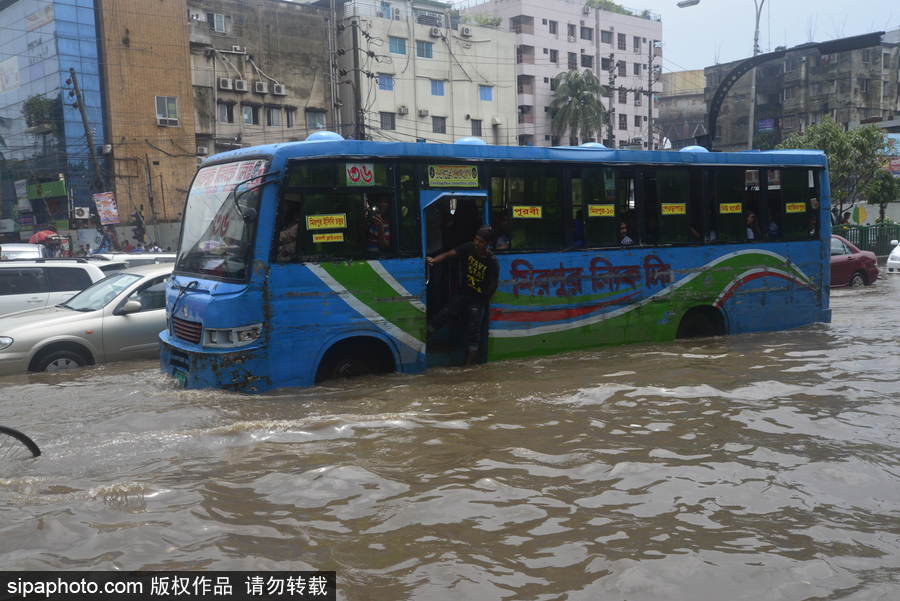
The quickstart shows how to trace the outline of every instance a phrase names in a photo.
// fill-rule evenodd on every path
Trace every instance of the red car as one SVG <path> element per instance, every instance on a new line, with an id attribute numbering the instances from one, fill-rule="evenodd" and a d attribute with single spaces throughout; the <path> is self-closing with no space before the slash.
<path id="1" fill-rule="evenodd" d="M 830 261 L 831 287 L 841 287 L 845 286 L 854 287 L 873 284 L 878 277 L 879 271 L 875 254 L 869 251 L 862 251 L 846 239 L 837 235 L 831 235 L 831 254 Z"/>

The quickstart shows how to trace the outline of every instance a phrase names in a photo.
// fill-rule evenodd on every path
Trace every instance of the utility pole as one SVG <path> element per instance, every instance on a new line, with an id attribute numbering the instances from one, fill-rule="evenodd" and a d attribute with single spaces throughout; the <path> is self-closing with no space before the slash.
<path id="1" fill-rule="evenodd" d="M 653 119 L 652 107 L 653 105 L 653 88 L 655 71 L 654 66 L 655 51 L 658 43 L 656 40 L 650 40 L 648 44 L 648 89 L 647 94 L 648 100 L 647 131 L 647 150 L 654 150 Z"/>
<path id="2" fill-rule="evenodd" d="M 608 78 L 609 104 L 607 112 L 607 137 L 612 148 L 615 148 L 614 123 L 615 112 L 614 101 L 614 97 L 617 65 L 615 63 L 615 54 L 610 52 L 609 59 Z"/>
<path id="3" fill-rule="evenodd" d="M 101 167 L 98 159 L 96 155 L 93 132 L 89 125 L 86 111 L 83 99 L 78 82 L 75 69 L 69 68 L 70 80 L 74 90 L 75 99 L 75 105 L 79 110 L 85 132 L 89 155 L 95 171 L 95 186 L 98 192 L 104 190 L 106 186 Z"/>
<path id="4" fill-rule="evenodd" d="M 352 35 L 353 69 L 353 77 L 355 112 L 356 114 L 354 139 L 361 140 L 365 140 L 365 117 L 362 105 L 359 57 L 359 47 L 358 32 L 359 26 L 358 17 L 351 21 Z"/>

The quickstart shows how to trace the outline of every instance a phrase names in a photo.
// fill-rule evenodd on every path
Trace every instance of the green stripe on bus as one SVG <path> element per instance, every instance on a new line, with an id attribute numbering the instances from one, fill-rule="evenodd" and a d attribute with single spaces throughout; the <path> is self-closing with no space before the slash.
<path id="1" fill-rule="evenodd" d="M 412 336 L 420 340 L 424 339 L 425 316 L 421 311 L 412 306 L 408 300 L 399 300 L 397 292 L 375 272 L 368 263 L 361 261 L 342 263 L 323 263 L 319 266 L 324 270 L 361 302 L 368 306 L 386 320 Z"/>

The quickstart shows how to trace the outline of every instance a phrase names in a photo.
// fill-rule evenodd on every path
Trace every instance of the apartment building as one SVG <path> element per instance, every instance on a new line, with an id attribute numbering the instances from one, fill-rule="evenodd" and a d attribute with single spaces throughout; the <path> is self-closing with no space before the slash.
<path id="1" fill-rule="evenodd" d="M 555 136 L 552 131 L 550 107 L 558 75 L 568 70 L 590 69 L 611 92 L 603 101 L 611 121 L 600 136 L 607 146 L 638 148 L 659 145 L 659 138 L 654 129 L 653 143 L 647 141 L 658 112 L 655 107 L 648 106 L 651 80 L 654 84 L 653 92 L 658 92 L 657 71 L 662 59 L 662 22 L 654 13 L 620 7 L 614 10 L 604 10 L 592 7 L 583 0 L 473 0 L 462 9 L 462 15 L 479 22 L 492 18 L 500 20 L 499 28 L 514 33 L 516 47 L 517 143 L 521 145 L 541 145 L 546 146 L 584 142 L 571 136 Z"/>
<path id="2" fill-rule="evenodd" d="M 188 0 L 186 16 L 189 28 L 191 77 L 196 139 L 192 147 L 199 156 L 247 146 L 305 139 L 312 131 L 334 127 L 331 108 L 334 96 L 328 46 L 330 21 L 327 12 L 322 8 L 281 0 Z"/>
<path id="3" fill-rule="evenodd" d="M 885 33 L 880 46 L 823 54 L 816 48 L 792 50 L 783 57 L 760 66 L 757 83 L 754 148 L 769 148 L 791 134 L 829 117 L 849 129 L 867 123 L 875 123 L 900 118 L 900 29 Z M 718 151 L 746 149 L 748 137 L 749 73 L 737 81 L 724 100 L 717 123 L 717 135 L 714 145 Z M 719 84 L 740 61 L 705 68 L 706 87 L 705 96 L 708 104 Z"/>
<path id="4" fill-rule="evenodd" d="M 511 33 L 460 21 L 457 13 L 449 4 L 430 0 L 354 0 L 341 4 L 334 52 L 338 59 L 338 75 L 341 131 L 345 137 L 403 141 L 450 142 L 469 136 L 477 136 L 492 144 L 515 144 L 517 126 L 515 80 L 513 65 L 515 60 L 514 37 Z"/>
<path id="5" fill-rule="evenodd" d="M 657 99 L 659 113 L 658 128 L 664 140 L 667 140 L 673 149 L 677 149 L 696 144 L 696 137 L 707 133 L 707 112 L 704 94 L 705 90 L 705 77 L 703 69 L 664 73 L 660 79 L 660 90 Z"/>

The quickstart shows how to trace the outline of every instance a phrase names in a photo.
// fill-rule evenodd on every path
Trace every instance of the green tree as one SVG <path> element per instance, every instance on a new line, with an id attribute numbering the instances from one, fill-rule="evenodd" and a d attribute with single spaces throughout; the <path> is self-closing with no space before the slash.
<path id="1" fill-rule="evenodd" d="M 556 78 L 558 85 L 553 95 L 550 106 L 551 120 L 551 129 L 554 135 L 561 136 L 567 132 L 572 136 L 582 139 L 599 139 L 599 133 L 606 120 L 606 111 L 600 100 L 605 88 L 590 70 L 586 69 L 582 72 L 568 71 L 559 74 Z"/>
<path id="2" fill-rule="evenodd" d="M 33 130 L 32 133 L 51 133 L 58 136 L 61 131 L 62 115 L 60 98 L 48 98 L 41 95 L 35 95 L 30 97 L 23 103 L 21 111 L 27 126 Z"/>
<path id="3" fill-rule="evenodd" d="M 872 183 L 869 187 L 867 196 L 869 203 L 879 205 L 879 214 L 878 223 L 884 223 L 887 203 L 895 201 L 900 197 L 900 181 L 889 172 L 885 170 L 881 170 L 875 177 Z"/>
<path id="4" fill-rule="evenodd" d="M 832 200 L 832 207 L 836 208 L 839 216 L 850 210 L 866 197 L 875 179 L 882 170 L 887 159 L 888 143 L 882 131 L 872 125 L 846 131 L 832 119 L 826 119 L 819 123 L 808 127 L 805 131 L 793 134 L 777 146 L 781 149 L 816 149 L 824 151 L 828 158 Z"/>

